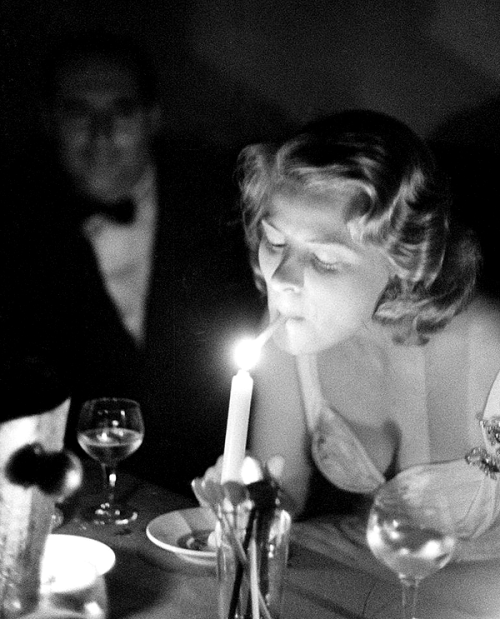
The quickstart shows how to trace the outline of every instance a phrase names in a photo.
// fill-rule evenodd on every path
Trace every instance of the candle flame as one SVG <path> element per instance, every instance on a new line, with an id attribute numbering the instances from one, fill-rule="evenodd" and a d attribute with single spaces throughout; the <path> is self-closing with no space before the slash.
<path id="1" fill-rule="evenodd" d="M 238 367 L 244 370 L 249 370 L 255 366 L 259 359 L 261 350 L 265 343 L 270 339 L 273 334 L 286 320 L 283 316 L 279 315 L 277 319 L 273 322 L 258 336 L 255 339 L 247 338 L 241 341 L 237 346 L 235 353 L 235 360 Z"/>
<path id="2" fill-rule="evenodd" d="M 235 360 L 238 367 L 247 371 L 254 367 L 258 360 L 260 355 L 260 351 L 261 347 L 257 344 L 255 339 L 248 338 L 239 342 L 235 350 Z"/>

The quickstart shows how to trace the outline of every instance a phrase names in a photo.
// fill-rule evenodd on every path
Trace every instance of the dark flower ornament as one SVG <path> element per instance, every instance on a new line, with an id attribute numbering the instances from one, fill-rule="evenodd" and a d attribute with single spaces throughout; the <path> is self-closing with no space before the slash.
<path id="1" fill-rule="evenodd" d="M 496 453 L 500 455 L 500 416 L 496 416 L 486 420 L 482 419 L 478 422 L 482 428 L 484 433 L 487 440 L 492 447 L 496 447 Z"/>
<path id="2" fill-rule="evenodd" d="M 494 416 L 488 419 L 480 419 L 479 424 L 482 430 L 485 442 L 490 448 L 480 447 L 475 447 L 468 452 L 465 456 L 466 463 L 473 466 L 476 466 L 492 479 L 496 479 L 498 473 L 500 473 L 500 416 Z"/>
<path id="3" fill-rule="evenodd" d="M 476 466 L 492 479 L 496 479 L 496 475 L 500 472 L 500 459 L 496 456 L 489 453 L 485 448 L 479 447 L 475 447 L 468 452 L 465 457 L 466 464 Z"/>

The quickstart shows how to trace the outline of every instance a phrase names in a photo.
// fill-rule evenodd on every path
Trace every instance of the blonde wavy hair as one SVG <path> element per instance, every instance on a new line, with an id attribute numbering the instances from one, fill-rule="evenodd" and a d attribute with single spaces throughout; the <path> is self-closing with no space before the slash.
<path id="1" fill-rule="evenodd" d="M 383 251 L 394 267 L 395 272 L 374 308 L 373 319 L 393 328 L 395 342 L 409 344 L 425 344 L 432 333 L 442 328 L 468 304 L 474 292 L 480 261 L 479 248 L 473 234 L 450 219 L 450 196 L 446 180 L 440 175 L 431 152 L 424 142 L 403 123 L 384 114 L 365 110 L 356 110 L 337 114 L 311 124 L 303 131 L 281 144 L 256 144 L 245 147 L 239 157 L 238 172 L 244 230 L 257 286 L 265 295 L 265 285 L 258 264 L 257 254 L 262 235 L 261 223 L 273 194 L 289 191 L 296 191 L 327 194 L 340 188 L 352 187 L 362 199 L 353 200 L 346 217 L 349 230 L 356 241 L 372 245 Z"/>

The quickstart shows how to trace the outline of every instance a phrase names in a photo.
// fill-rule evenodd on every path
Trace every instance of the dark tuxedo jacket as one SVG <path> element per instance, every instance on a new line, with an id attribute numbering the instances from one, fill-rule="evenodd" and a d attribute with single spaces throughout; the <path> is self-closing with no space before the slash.
<path id="1" fill-rule="evenodd" d="M 83 400 L 104 395 L 136 398 L 142 405 L 146 431 L 143 446 L 122 465 L 157 483 L 189 494 L 190 479 L 202 474 L 223 451 L 231 377 L 235 370 L 232 359 L 234 344 L 242 334 L 254 333 L 263 307 L 254 287 L 237 212 L 232 158 L 218 155 L 206 148 L 178 149 L 158 149 L 159 211 L 146 322 L 146 340 L 141 350 L 119 320 L 118 313 L 104 286 L 91 248 L 80 231 L 72 196 L 57 173 L 31 176 L 28 191 L 16 191 L 15 208 L 9 223 L 9 300 L 3 314 L 11 350 L 44 358 L 68 381 L 73 398 L 67 429 L 67 445 L 76 449 L 76 421 Z"/>

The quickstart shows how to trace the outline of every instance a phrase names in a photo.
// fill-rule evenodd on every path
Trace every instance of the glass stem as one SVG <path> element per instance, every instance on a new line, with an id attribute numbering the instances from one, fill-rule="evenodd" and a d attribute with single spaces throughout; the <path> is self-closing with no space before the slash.
<path id="1" fill-rule="evenodd" d="M 417 594 L 419 580 L 412 578 L 407 578 L 401 577 L 400 579 L 402 586 L 402 619 L 414 619 L 416 610 Z"/>
<path id="2" fill-rule="evenodd" d="M 109 506 L 113 506 L 115 502 L 116 471 L 116 467 L 107 466 L 103 464 L 102 468 L 104 480 L 104 485 L 106 490 L 107 498 L 107 503 Z"/>

